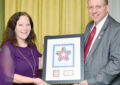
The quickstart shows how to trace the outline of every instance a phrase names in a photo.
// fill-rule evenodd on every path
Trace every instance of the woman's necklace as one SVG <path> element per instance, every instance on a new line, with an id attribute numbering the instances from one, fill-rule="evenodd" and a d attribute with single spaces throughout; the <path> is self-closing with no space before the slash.
<path id="1" fill-rule="evenodd" d="M 30 48 L 33 59 L 34 63 L 33 67 L 31 62 L 30 64 L 30 62 L 27 58 L 19 49 L 19 48 L 16 47 L 16 48 L 18 51 L 27 62 L 31 68 L 33 73 L 33 77 L 35 77 L 35 72 L 36 64 L 35 57 L 34 57 L 32 49 Z M 35 66 L 34 67 L 34 65 L 35 65 Z"/>

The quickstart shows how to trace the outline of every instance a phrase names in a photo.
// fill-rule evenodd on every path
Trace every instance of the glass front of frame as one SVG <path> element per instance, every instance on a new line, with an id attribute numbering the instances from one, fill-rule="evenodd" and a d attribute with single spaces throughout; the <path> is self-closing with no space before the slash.
<path id="1" fill-rule="evenodd" d="M 43 59 L 44 57 L 43 66 L 43 80 L 49 83 L 50 84 L 63 84 L 78 83 L 83 80 L 84 80 L 84 47 L 83 36 L 82 34 L 80 35 L 69 35 L 53 36 L 46 36 L 44 40 L 44 55 Z"/>

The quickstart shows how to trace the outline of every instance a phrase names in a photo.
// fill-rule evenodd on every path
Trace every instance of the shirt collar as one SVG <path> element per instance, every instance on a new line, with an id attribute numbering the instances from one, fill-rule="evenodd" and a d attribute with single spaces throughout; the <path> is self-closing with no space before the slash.
<path id="1" fill-rule="evenodd" d="M 102 28 L 102 27 L 106 20 L 108 16 L 108 14 L 95 26 L 98 28 Z M 95 24 L 94 23 L 94 25 L 95 25 Z"/>

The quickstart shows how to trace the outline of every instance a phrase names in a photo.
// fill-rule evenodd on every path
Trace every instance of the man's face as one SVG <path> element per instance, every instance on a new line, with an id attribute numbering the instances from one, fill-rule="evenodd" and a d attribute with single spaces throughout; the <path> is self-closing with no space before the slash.
<path id="1" fill-rule="evenodd" d="M 108 6 L 107 4 L 106 6 L 105 0 L 88 0 L 88 4 L 89 14 L 91 18 L 92 18 L 95 23 L 96 24 L 97 24 L 107 15 L 109 7 Z"/>

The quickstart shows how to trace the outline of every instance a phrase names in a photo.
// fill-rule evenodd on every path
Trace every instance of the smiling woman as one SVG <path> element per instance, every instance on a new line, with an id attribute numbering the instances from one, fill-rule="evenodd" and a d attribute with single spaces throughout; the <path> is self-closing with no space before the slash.
<path id="1" fill-rule="evenodd" d="M 1 46 L 0 57 L 0 85 L 34 85 L 47 85 L 42 79 L 38 78 L 37 77 L 38 64 L 39 62 L 38 58 L 42 59 L 42 54 L 39 53 L 36 46 L 34 42 L 35 38 L 35 34 L 33 28 L 33 23 L 31 17 L 25 12 L 17 12 L 9 19 L 6 30 L 5 31 L 2 44 Z"/>

